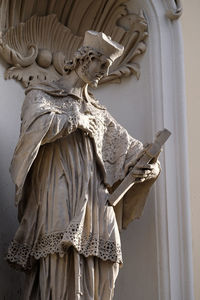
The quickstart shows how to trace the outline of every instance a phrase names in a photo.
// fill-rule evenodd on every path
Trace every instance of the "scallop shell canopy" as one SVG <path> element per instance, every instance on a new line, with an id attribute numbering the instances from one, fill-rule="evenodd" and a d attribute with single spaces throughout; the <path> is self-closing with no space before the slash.
<path id="1" fill-rule="evenodd" d="M 45 16 L 32 16 L 26 21 L 10 27 L 1 33 L 0 48 L 0 53 L 4 59 L 10 66 L 6 72 L 6 78 L 14 78 L 21 81 L 25 87 L 44 81 L 49 82 L 60 78 L 64 71 L 64 61 L 69 60 L 73 57 L 73 53 L 82 45 L 83 37 L 86 30 L 91 29 L 103 32 L 112 37 L 112 39 L 123 45 L 125 50 L 122 56 L 116 60 L 111 69 L 109 75 L 101 80 L 101 83 L 112 81 L 120 81 L 121 77 L 125 77 L 133 74 L 139 77 L 139 65 L 135 62 L 135 58 L 145 52 L 146 48 L 147 24 L 142 12 L 139 14 L 129 13 L 123 1 L 108 1 L 101 1 L 101 10 L 96 11 L 96 15 L 94 15 L 94 6 L 88 6 L 87 15 L 81 17 L 77 10 L 72 10 L 65 21 L 66 26 L 58 21 L 58 14 L 53 14 Z M 97 1 L 82 1 L 85 3 L 92 3 Z M 1 19 L 1 29 L 4 23 Z M 75 17 L 77 13 L 79 18 Z"/>

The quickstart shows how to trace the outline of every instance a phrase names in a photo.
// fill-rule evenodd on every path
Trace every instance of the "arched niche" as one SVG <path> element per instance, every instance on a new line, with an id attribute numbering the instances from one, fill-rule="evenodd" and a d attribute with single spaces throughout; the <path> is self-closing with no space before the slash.
<path id="1" fill-rule="evenodd" d="M 147 19 L 149 34 L 147 51 L 140 60 L 141 68 L 141 75 L 139 80 L 133 77 L 123 79 L 121 84 L 113 84 L 100 87 L 95 93 L 101 102 L 105 104 L 116 119 L 135 137 L 144 142 L 151 142 L 156 132 L 164 127 L 168 128 L 173 133 L 160 157 L 162 168 L 162 173 L 151 193 L 141 219 L 132 223 L 126 231 L 122 232 L 122 238 L 124 265 L 116 284 L 115 299 L 140 300 L 146 299 L 159 300 L 193 300 L 193 288 L 191 254 L 190 215 L 189 205 L 188 186 L 187 148 L 183 58 L 183 50 L 180 25 L 178 21 L 169 19 L 166 14 L 169 8 L 167 1 L 153 0 L 130 0 L 127 5 L 131 12 L 136 12 L 142 9 Z M 6 252 L 6 248 L 16 229 L 17 225 L 16 210 L 14 206 L 14 189 L 8 170 L 13 151 L 19 134 L 20 110 L 24 96 L 22 86 L 14 81 L 4 81 L 3 76 L 5 65 L 3 61 L 0 67 L 1 105 L 1 129 L 0 133 L 1 143 L 1 221 L 1 250 L 2 256 Z M 21 294 L 23 290 L 23 276 L 12 270 L 2 261 L 0 274 L 1 294 L 5 299 L 21 299 Z"/>

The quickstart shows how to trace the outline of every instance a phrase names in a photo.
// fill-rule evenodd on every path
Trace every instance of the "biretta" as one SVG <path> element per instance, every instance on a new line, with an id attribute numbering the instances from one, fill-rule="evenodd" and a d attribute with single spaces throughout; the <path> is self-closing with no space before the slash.
<path id="1" fill-rule="evenodd" d="M 98 32 L 91 30 L 85 32 L 84 40 L 83 42 L 83 46 L 86 46 L 94 49 L 103 54 L 107 57 L 113 61 L 117 59 L 117 58 L 121 56 L 124 50 L 124 47 L 118 43 L 112 40 L 111 37 L 108 36 L 102 32 Z"/>

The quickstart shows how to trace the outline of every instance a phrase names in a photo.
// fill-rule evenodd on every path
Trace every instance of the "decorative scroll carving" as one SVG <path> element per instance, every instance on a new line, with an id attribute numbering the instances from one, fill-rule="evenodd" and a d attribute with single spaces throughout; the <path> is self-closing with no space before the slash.
<path id="1" fill-rule="evenodd" d="M 181 0 L 167 0 L 168 9 L 166 13 L 166 15 L 169 19 L 173 21 L 174 20 L 178 19 L 182 14 L 183 8 L 182 10 L 182 5 Z"/>
<path id="2" fill-rule="evenodd" d="M 136 63 L 135 58 L 140 55 L 146 51 L 146 39 L 148 35 L 147 30 L 147 24 L 142 11 L 141 10 L 140 15 L 133 14 L 129 14 L 121 18 L 117 21 L 117 25 L 123 29 L 126 33 L 120 41 L 121 44 L 124 45 L 125 49 L 123 56 L 120 57 L 112 67 L 109 75 L 101 80 L 99 84 L 110 81 L 116 81 L 114 82 L 120 81 L 121 77 L 127 77 L 133 74 L 139 79 L 140 73 L 140 67 L 138 63 Z M 119 40 L 117 36 L 114 39 Z"/>
<path id="3" fill-rule="evenodd" d="M 68 10 L 69 16 L 64 22 L 67 26 L 60 23 L 56 15 L 54 14 L 42 17 L 38 16 L 33 16 L 26 21 L 8 29 L 1 33 L 0 48 L 0 53 L 5 60 L 10 65 L 5 75 L 6 79 L 14 78 L 22 82 L 25 87 L 44 81 L 49 82 L 57 80 L 63 75 L 65 62 L 71 59 L 73 54 L 81 45 L 83 40 L 82 31 L 86 29 L 92 29 L 104 32 L 125 47 L 124 53 L 113 65 L 108 76 L 104 77 L 100 83 L 112 81 L 119 81 L 123 77 L 134 75 L 138 78 L 140 73 L 139 64 L 135 62 L 136 57 L 144 53 L 146 49 L 147 27 L 146 21 L 142 12 L 138 15 L 129 13 L 125 5 L 125 1 L 118 1 L 114 2 L 110 0 L 103 6 L 103 0 L 100 6 L 102 10 L 100 14 L 93 5 L 89 6 L 87 0 L 88 14 L 88 18 L 83 18 L 83 12 L 79 20 Z M 90 14 L 95 12 L 99 20 L 93 18 L 92 23 Z M 76 23 L 71 21 L 72 15 L 76 19 Z M 84 8 L 77 3 L 77 8 Z M 67 11 L 65 13 L 67 17 Z"/>
<path id="4" fill-rule="evenodd" d="M 9 64 L 14 65 L 6 70 L 6 79 L 14 78 L 23 82 L 26 88 L 30 83 L 35 84 L 42 81 L 50 82 L 58 79 L 64 72 L 64 64 L 65 60 L 69 60 L 73 53 L 78 49 L 82 42 L 82 37 L 75 36 L 67 27 L 58 22 L 56 15 L 50 15 L 46 17 L 41 17 L 33 16 L 28 21 L 8 30 L 2 37 L 0 47 L 0 53 Z M 30 50 L 32 50 L 31 55 L 29 55 Z"/>

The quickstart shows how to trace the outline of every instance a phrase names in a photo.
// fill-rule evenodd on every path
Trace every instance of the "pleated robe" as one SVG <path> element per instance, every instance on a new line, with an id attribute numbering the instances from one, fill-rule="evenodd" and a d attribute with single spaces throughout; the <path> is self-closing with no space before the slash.
<path id="1" fill-rule="evenodd" d="M 129 166 L 134 165 L 143 148 L 142 144 L 128 135 L 127 131 L 116 122 L 103 107 L 94 101 L 90 102 L 86 99 L 79 99 L 75 96 L 55 91 L 51 88 L 43 88 L 39 87 L 30 91 L 27 96 L 22 109 L 22 122 L 20 138 L 14 154 L 11 166 L 11 173 L 16 186 L 16 200 L 19 210 L 19 227 L 9 248 L 7 259 L 14 266 L 30 272 L 27 280 L 26 299 L 56 300 L 91 299 L 101 299 L 108 300 L 112 299 L 115 282 L 118 272 L 118 267 L 122 262 L 119 226 L 124 227 L 134 218 L 140 216 L 144 205 L 146 196 L 152 183 L 151 179 L 131 192 L 137 196 L 129 203 L 129 199 L 125 199 L 123 204 L 114 211 L 113 207 L 108 205 L 108 190 L 117 182 L 123 179 L 128 170 Z M 94 136 L 88 136 L 87 132 L 78 128 L 78 120 L 81 114 L 90 114 L 95 116 L 98 128 Z M 87 275 L 92 272 L 93 276 L 87 281 Z M 58 278 L 62 288 L 56 283 Z M 127 204 L 133 210 L 127 209 Z M 59 276 L 55 276 L 55 271 Z"/>

